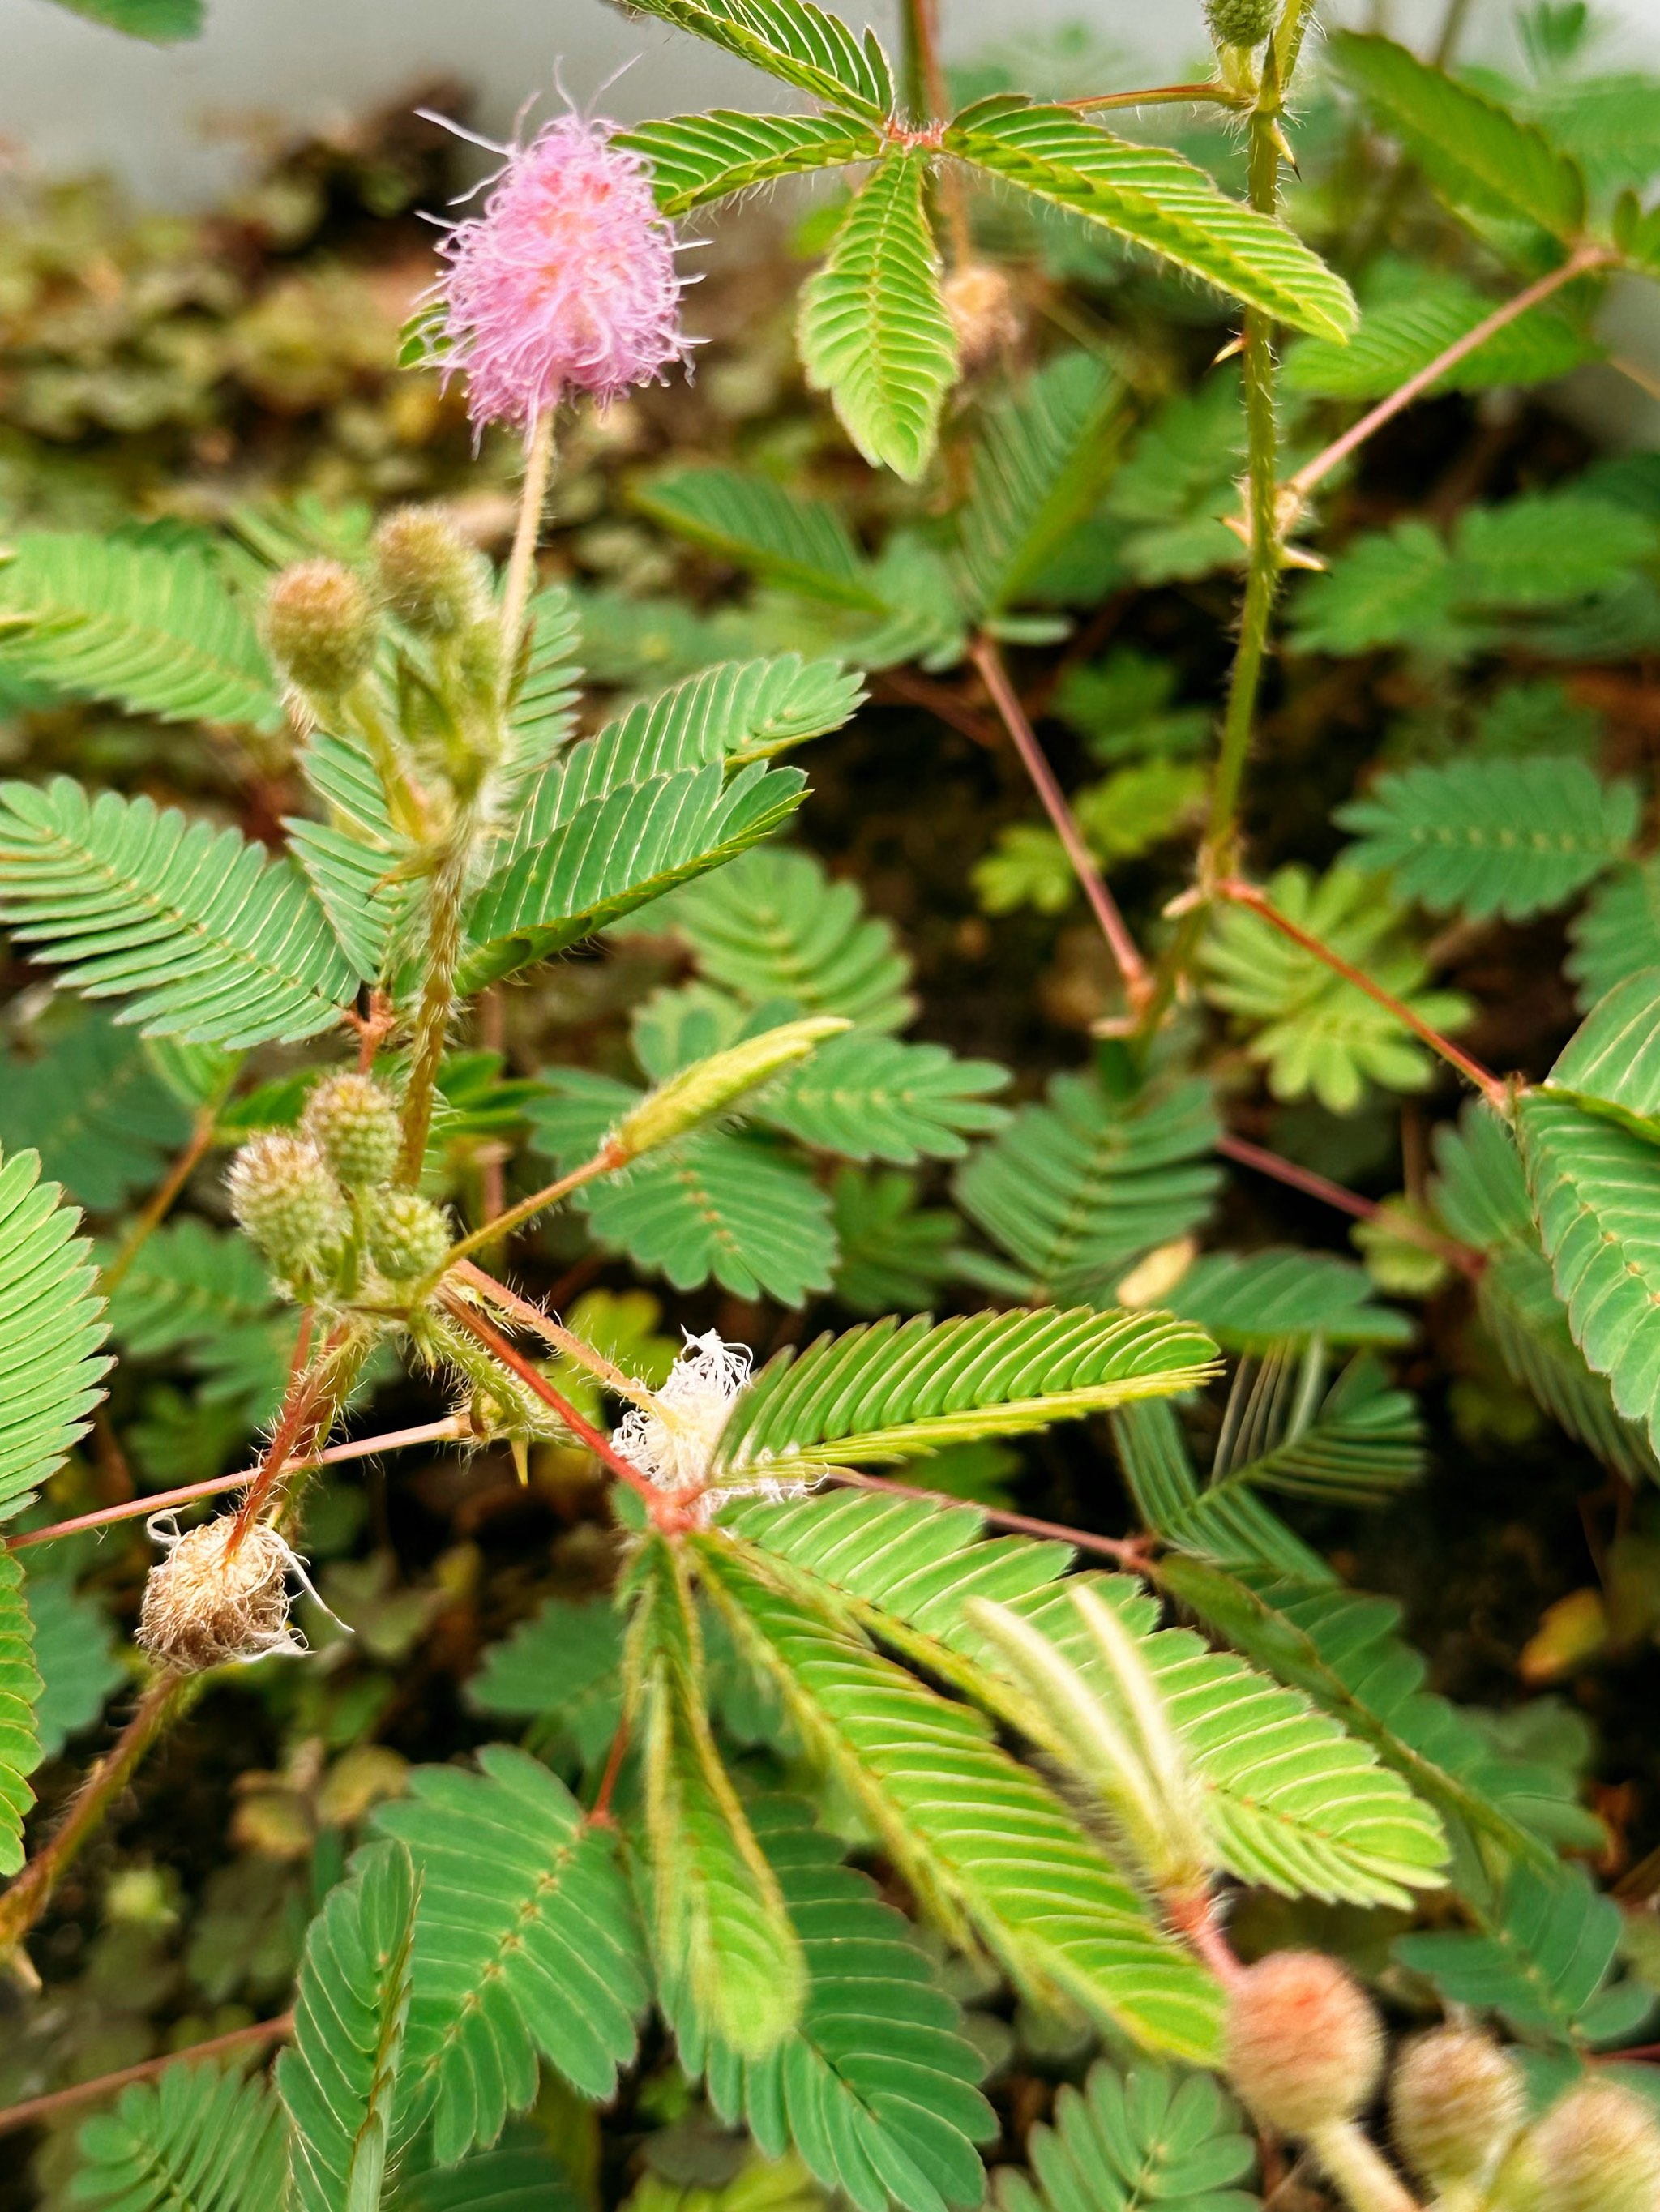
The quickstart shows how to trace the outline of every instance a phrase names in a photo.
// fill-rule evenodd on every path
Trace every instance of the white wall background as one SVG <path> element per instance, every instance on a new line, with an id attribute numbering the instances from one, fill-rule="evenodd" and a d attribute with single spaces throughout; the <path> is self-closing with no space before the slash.
<path id="1" fill-rule="evenodd" d="M 150 203 L 205 204 L 250 161 L 250 151 L 298 125 L 321 125 L 393 98 L 423 78 L 457 75 L 480 88 L 485 128 L 504 131 L 526 94 L 548 85 L 556 59 L 579 103 L 625 62 L 634 64 L 605 100 L 605 111 L 630 118 L 711 103 L 792 105 L 789 94 L 741 64 L 655 22 L 595 0 L 209 0 L 209 32 L 198 43 L 163 50 L 137 46 L 41 0 L 0 0 L 0 143 L 12 156 L 48 171 L 110 167 Z M 965 54 L 1043 25 L 1084 21 L 1145 59 L 1177 68 L 1204 51 L 1200 0 L 943 0 L 947 52 Z M 1440 17 L 1442 0 L 1335 0 L 1322 14 L 1354 23 L 1382 15 L 1399 36 L 1420 39 Z M 1660 64 L 1660 0 L 1614 0 L 1615 47 Z M 1502 41 L 1509 0 L 1475 0 L 1465 47 L 1473 52 Z M 841 0 L 841 12 L 892 33 L 893 0 Z"/>

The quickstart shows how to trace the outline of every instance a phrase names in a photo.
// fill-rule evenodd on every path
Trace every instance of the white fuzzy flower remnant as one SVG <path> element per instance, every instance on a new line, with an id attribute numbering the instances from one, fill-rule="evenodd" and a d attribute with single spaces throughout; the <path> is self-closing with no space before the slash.
<path id="1" fill-rule="evenodd" d="M 760 1474 L 738 1481 L 710 1481 L 714 1455 L 736 1401 L 751 1380 L 751 1354 L 747 1346 L 727 1343 L 713 1329 L 696 1338 L 687 1334 L 685 1346 L 664 1383 L 654 1394 L 653 1406 L 631 1408 L 611 1438 L 615 1450 L 661 1492 L 686 1498 L 700 1526 L 708 1527 L 722 1504 L 735 1497 L 760 1496 L 772 1502 L 806 1494 L 806 1486 Z"/>

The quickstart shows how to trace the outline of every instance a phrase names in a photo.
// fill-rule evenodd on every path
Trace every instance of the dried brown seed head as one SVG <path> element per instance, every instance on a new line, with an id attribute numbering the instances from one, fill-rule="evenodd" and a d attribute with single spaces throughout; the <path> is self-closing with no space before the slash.
<path id="1" fill-rule="evenodd" d="M 234 1542 L 237 1516 L 228 1512 L 181 1534 L 161 1516 L 149 1523 L 151 1534 L 166 1547 L 166 1554 L 150 1570 L 142 1604 L 137 1641 L 159 1664 L 182 1674 L 278 1652 L 301 1653 L 307 1647 L 289 1626 L 289 1575 L 301 1567 L 289 1544 L 273 1527 L 256 1522 Z"/>

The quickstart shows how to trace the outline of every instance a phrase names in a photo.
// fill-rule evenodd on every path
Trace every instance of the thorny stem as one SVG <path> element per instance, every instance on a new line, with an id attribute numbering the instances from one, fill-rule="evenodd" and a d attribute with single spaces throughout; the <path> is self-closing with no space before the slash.
<path id="1" fill-rule="evenodd" d="M 643 1499 L 655 1524 L 670 1534 L 684 1525 L 680 1502 L 674 1494 L 661 1492 L 615 1450 L 607 1437 L 588 1422 L 531 1362 L 473 1308 L 454 1296 L 446 1295 L 442 1303 L 450 1317 L 479 1341 L 496 1360 L 537 1395 L 602 1463 Z"/>
<path id="2" fill-rule="evenodd" d="M 438 1280 L 453 1267 L 485 1245 L 508 1237 L 532 1218 L 560 1201 L 572 1191 L 626 1164 L 628 1154 L 609 1139 L 591 1159 L 518 1203 L 451 1246 L 435 1277 L 417 1286 L 412 1303 L 435 1287 Z"/>
<path id="3" fill-rule="evenodd" d="M 538 416 L 526 448 L 526 470 L 518 520 L 506 572 L 502 611 L 502 645 L 506 664 L 510 670 L 516 662 L 529 594 L 534 559 L 554 459 L 554 413 L 549 409 Z"/>
<path id="4" fill-rule="evenodd" d="M 64 1872 L 100 1824 L 110 1806 L 168 1723 L 192 1699 L 204 1677 L 169 1674 L 152 1683 L 116 1743 L 91 1770 L 58 1831 L 33 1857 L 0 1900 L 0 1956 L 16 1947 L 40 1917 Z"/>
<path id="5" fill-rule="evenodd" d="M 1432 1253 L 1476 1281 L 1486 1268 L 1483 1255 L 1396 1210 L 1370 1199 L 1247 1139 L 1226 1133 L 1218 1139 L 1216 1149 L 1224 1156 L 1304 1193 L 1358 1219 L 1385 1223 L 1392 1233 Z"/>
<path id="6" fill-rule="evenodd" d="M 463 1260 L 454 1271 L 508 1316 L 541 1336 L 549 1346 L 580 1364 L 611 1390 L 649 1411 L 664 1412 L 655 1395 L 530 1300 L 523 1298 L 468 1261 Z"/>
<path id="7" fill-rule="evenodd" d="M 137 1217 L 109 1265 L 100 1273 L 100 1291 L 107 1298 L 125 1279 L 145 1243 L 166 1217 L 201 1160 L 211 1147 L 216 1129 L 219 1099 L 199 1112 L 191 1137 L 161 1183 Z"/>
<path id="8" fill-rule="evenodd" d="M 286 2039 L 294 2030 L 294 2014 L 290 2012 L 161 2054 L 133 2065 L 31 2099 L 0 2112 L 0 2135 L 5 2135 L 106 2097 L 134 2082 L 151 2079 L 179 2061 L 195 2062 Z"/>
<path id="9" fill-rule="evenodd" d="M 1010 681 L 994 641 L 982 635 L 974 640 L 970 654 L 1061 843 L 1122 976 L 1131 1010 L 1139 1015 L 1147 1007 L 1153 988 L 1152 975 L 1095 861 Z"/>
<path id="10" fill-rule="evenodd" d="M 14 1551 L 241 1489 L 258 1478 L 262 1468 L 252 1468 L 138 1498 L 41 1528 L 25 1531 L 7 1540 L 6 1548 Z M 290 1459 L 277 1471 L 278 1480 L 325 1466 L 376 1455 L 380 1452 L 425 1443 L 463 1439 L 471 1433 L 460 1416 L 448 1416 L 434 1422 L 333 1446 L 305 1457 Z"/>
<path id="11" fill-rule="evenodd" d="M 314 1319 L 312 1308 L 303 1310 L 277 1426 L 239 1514 L 234 1542 L 240 1545 L 264 1500 L 294 1451 L 309 1407 L 314 1401 L 323 1371 L 322 1360 L 314 1370 L 307 1368 Z"/>
<path id="12" fill-rule="evenodd" d="M 1217 104 L 1236 110 L 1250 106 L 1249 96 L 1219 82 L 1195 82 L 1083 97 L 1056 103 L 1079 112 L 1171 104 Z"/>
<path id="13" fill-rule="evenodd" d="M 1494 335 L 1581 275 L 1610 265 L 1618 258 L 1608 247 L 1590 243 L 1580 246 L 1565 262 L 1499 307 L 1413 375 L 1288 479 L 1284 489 L 1299 501 L 1377 432 L 1429 389 L 1448 371 L 1486 343 Z"/>
<path id="14" fill-rule="evenodd" d="M 1236 878 L 1225 878 L 1213 886 L 1213 896 L 1247 908 L 1378 1003 L 1481 1091 L 1495 1110 L 1508 1119 L 1511 1108 L 1505 1084 L 1414 1013 L 1409 1007 L 1329 947 L 1278 911 L 1259 889 Z"/>

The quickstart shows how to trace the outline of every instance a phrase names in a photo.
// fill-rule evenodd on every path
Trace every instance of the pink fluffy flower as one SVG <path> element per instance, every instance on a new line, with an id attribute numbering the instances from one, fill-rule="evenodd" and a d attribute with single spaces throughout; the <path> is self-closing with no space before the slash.
<path id="1" fill-rule="evenodd" d="M 568 113 L 546 126 L 527 147 L 512 149 L 480 216 L 453 225 L 440 248 L 450 264 L 436 289 L 443 368 L 467 375 L 469 412 L 476 426 L 502 422 L 529 428 L 570 392 L 588 392 L 604 404 L 626 388 L 658 379 L 669 363 L 686 357 L 672 230 L 657 214 L 646 166 L 636 155 L 610 143 L 610 125 Z"/>

